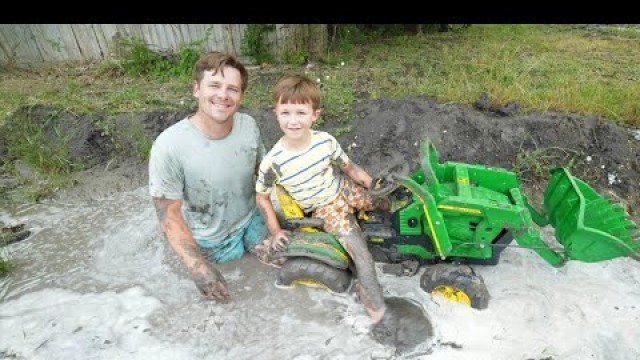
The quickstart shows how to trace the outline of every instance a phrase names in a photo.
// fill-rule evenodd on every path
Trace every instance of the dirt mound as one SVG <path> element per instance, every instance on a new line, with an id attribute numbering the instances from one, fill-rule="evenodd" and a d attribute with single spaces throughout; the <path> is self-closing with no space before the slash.
<path id="1" fill-rule="evenodd" d="M 439 104 L 425 97 L 398 100 L 381 100 L 359 105 L 356 109 L 357 116 L 352 131 L 340 140 L 344 145 L 355 144 L 351 149 L 355 159 L 365 165 L 374 166 L 376 159 L 368 156 L 379 151 L 400 152 L 411 165 L 412 170 L 419 167 L 418 144 L 427 135 L 433 142 L 439 151 L 441 161 L 454 161 L 506 168 L 516 170 L 522 182 L 533 191 L 543 191 L 550 168 L 558 166 L 569 167 L 572 174 L 586 181 L 600 191 L 614 194 L 634 205 L 640 203 L 640 142 L 636 131 L 621 127 L 593 116 L 583 117 L 573 114 L 542 112 L 504 116 L 492 112 L 482 111 L 466 106 Z"/>

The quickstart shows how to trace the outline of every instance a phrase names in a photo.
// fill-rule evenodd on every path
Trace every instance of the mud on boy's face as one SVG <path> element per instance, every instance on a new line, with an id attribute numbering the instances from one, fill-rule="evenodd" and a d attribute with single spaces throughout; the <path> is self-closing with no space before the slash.
<path id="1" fill-rule="evenodd" d="M 280 103 L 276 104 L 274 111 L 280 127 L 286 138 L 293 140 L 299 140 L 306 137 L 308 135 L 312 125 L 318 118 L 320 113 L 320 109 L 314 110 L 311 102 L 306 103 Z"/>

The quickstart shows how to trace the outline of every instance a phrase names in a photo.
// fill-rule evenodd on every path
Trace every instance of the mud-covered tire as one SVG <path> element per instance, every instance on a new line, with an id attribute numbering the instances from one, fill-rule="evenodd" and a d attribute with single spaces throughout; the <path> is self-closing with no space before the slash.
<path id="1" fill-rule="evenodd" d="M 352 274 L 350 270 L 346 269 L 339 269 L 317 260 L 304 257 L 295 257 L 287 260 L 282 266 L 279 271 L 276 284 L 284 286 L 291 286 L 300 285 L 316 287 L 323 287 L 331 291 L 338 293 L 342 293 L 346 292 L 350 289 L 352 281 Z"/>
<path id="2" fill-rule="evenodd" d="M 450 300 L 467 304 L 476 309 L 484 309 L 488 307 L 490 296 L 483 280 L 481 276 L 475 273 L 471 267 L 466 265 L 446 264 L 436 264 L 427 266 L 421 278 L 420 283 L 421 288 L 428 293 L 434 295 L 439 294 Z"/>

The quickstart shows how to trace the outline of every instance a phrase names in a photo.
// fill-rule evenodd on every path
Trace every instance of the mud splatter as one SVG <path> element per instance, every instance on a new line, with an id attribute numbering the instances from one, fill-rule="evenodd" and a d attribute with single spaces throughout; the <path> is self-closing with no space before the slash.
<path id="1" fill-rule="evenodd" d="M 397 355 L 404 354 L 412 351 L 419 345 L 429 341 L 433 335 L 433 327 L 423 308 L 411 300 L 399 297 L 390 297 L 385 300 L 387 304 L 387 309 L 383 318 L 379 323 L 373 325 L 370 334 L 374 340 L 384 345 L 394 347 Z"/>

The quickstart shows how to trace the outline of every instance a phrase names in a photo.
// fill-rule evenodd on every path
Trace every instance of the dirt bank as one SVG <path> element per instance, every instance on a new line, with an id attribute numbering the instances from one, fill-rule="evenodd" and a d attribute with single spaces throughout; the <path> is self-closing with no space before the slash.
<path id="1" fill-rule="evenodd" d="M 441 161 L 455 161 L 514 169 L 519 175 L 525 192 L 534 198 L 541 196 L 548 179 L 548 168 L 555 166 L 568 166 L 574 175 L 586 181 L 600 192 L 619 201 L 626 202 L 628 210 L 635 216 L 635 210 L 640 203 L 640 131 L 620 127 L 597 117 L 547 112 L 520 113 L 495 111 L 462 105 L 441 104 L 426 96 L 396 100 L 378 100 L 363 102 L 355 106 L 355 118 L 350 131 L 337 136 L 341 143 L 355 160 L 373 173 L 386 166 L 392 157 L 402 157 L 416 170 L 419 161 L 418 144 L 427 135 L 439 149 Z M 74 129 L 70 143 L 72 155 L 91 165 L 89 169 L 76 175 L 77 185 L 72 188 L 60 191 L 55 196 L 56 200 L 67 201 L 77 200 L 84 201 L 143 186 L 147 183 L 146 163 L 126 154 L 121 143 L 119 151 L 91 125 L 91 121 L 72 114 L 66 114 L 58 118 L 62 129 Z M 118 128 L 123 129 L 133 122 L 141 123 L 147 136 L 154 138 L 165 128 L 186 116 L 188 112 L 157 112 L 122 114 L 114 118 Z M 251 112 L 258 120 L 267 146 L 271 146 L 280 135 L 273 113 L 268 109 Z M 319 128 L 332 131 L 346 124 L 326 119 Z M 31 116 L 44 116 L 50 109 L 31 110 Z M 102 115 L 92 114 L 94 120 Z"/>

